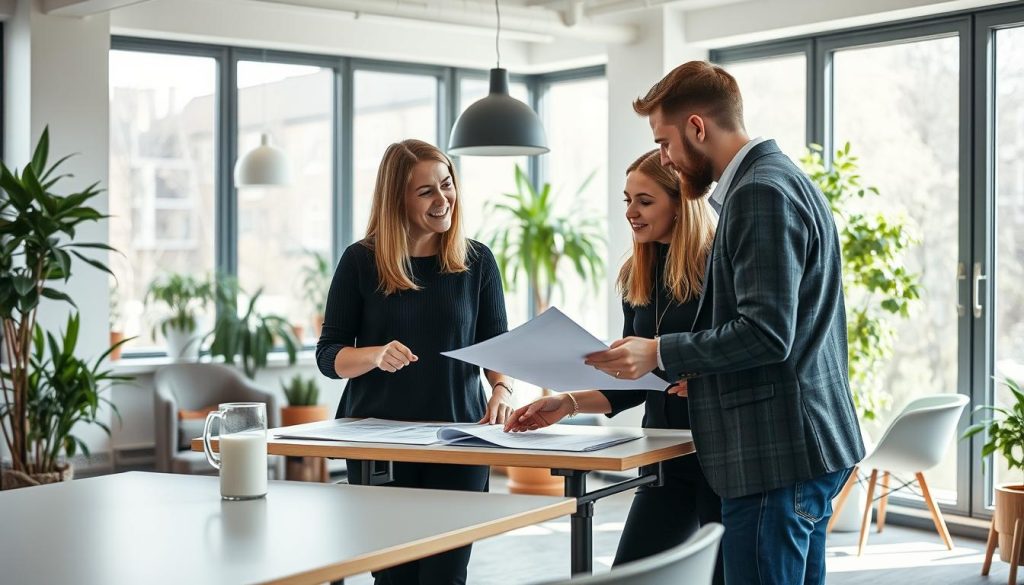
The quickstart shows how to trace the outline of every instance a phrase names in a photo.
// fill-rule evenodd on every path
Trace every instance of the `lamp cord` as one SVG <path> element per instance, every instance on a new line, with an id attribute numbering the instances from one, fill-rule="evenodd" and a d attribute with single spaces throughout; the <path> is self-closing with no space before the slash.
<path id="1" fill-rule="evenodd" d="M 499 40 L 500 42 L 501 20 L 499 4 L 499 0 L 495 0 L 495 5 L 497 21 L 496 36 L 495 47 L 496 45 L 497 63 L 497 68 L 500 68 L 500 47 Z"/>

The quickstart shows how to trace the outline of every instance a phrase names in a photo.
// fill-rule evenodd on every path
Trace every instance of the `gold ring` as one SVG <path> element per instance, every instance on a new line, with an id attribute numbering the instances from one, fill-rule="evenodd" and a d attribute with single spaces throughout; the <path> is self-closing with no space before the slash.
<path id="1" fill-rule="evenodd" d="M 620 373 L 620 371 L 616 371 L 614 375 L 614 377 L 618 378 Z"/>

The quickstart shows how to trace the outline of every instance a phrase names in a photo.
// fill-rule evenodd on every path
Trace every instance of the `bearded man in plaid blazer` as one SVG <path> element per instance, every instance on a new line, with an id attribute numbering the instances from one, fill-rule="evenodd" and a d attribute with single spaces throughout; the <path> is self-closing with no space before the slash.
<path id="1" fill-rule="evenodd" d="M 718 183 L 710 200 L 721 216 L 706 271 L 703 296 L 692 331 L 664 335 L 659 339 L 628 338 L 615 342 L 609 350 L 588 356 L 588 363 L 616 377 L 636 378 L 659 366 L 680 382 L 669 393 L 687 393 L 697 455 L 710 484 L 723 499 L 723 520 L 726 530 L 722 544 L 727 585 L 825 583 L 825 533 L 833 499 L 847 480 L 852 468 L 865 454 L 849 388 L 847 337 L 841 270 L 841 252 L 836 226 L 826 199 L 805 174 L 770 140 L 748 138 L 743 122 L 742 99 L 735 79 L 720 67 L 694 60 L 677 67 L 633 104 L 636 112 L 648 118 L 663 162 L 698 189 L 682 190 L 704 194 L 715 179 Z"/>

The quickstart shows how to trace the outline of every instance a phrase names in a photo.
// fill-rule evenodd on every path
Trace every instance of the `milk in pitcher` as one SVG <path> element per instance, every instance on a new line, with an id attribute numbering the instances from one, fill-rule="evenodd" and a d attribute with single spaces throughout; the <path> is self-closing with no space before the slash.
<path id="1" fill-rule="evenodd" d="M 266 431 L 246 431 L 219 436 L 220 465 L 220 481 L 221 495 L 226 499 L 252 499 L 262 497 L 267 493 L 267 452 Z"/>

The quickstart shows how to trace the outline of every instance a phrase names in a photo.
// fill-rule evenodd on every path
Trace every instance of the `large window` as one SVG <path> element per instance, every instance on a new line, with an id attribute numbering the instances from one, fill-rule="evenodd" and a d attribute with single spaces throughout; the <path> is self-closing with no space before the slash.
<path id="1" fill-rule="evenodd" d="M 332 272 L 343 248 L 365 236 L 378 167 L 387 145 L 412 137 L 443 147 L 456 115 L 488 92 L 487 72 L 430 66 L 115 37 L 111 54 L 111 244 L 127 254 L 111 260 L 119 282 L 114 291 L 126 334 L 141 336 L 125 355 L 161 354 L 164 342 L 150 333 L 162 315 L 143 306 L 146 289 L 155 277 L 174 272 L 205 278 L 218 274 L 236 276 L 246 293 L 262 292 L 259 309 L 286 317 L 309 345 L 315 341 L 322 299 L 304 284 L 312 269 L 321 258 Z M 607 213 L 605 198 L 598 193 L 605 182 L 607 96 L 602 69 L 574 73 L 512 77 L 511 95 L 531 104 L 541 88 L 552 154 L 545 157 L 457 157 L 466 236 L 486 240 L 492 224 L 484 209 L 515 189 L 514 169 L 517 164 L 536 185 L 542 172 L 554 185 L 562 211 L 573 209 L 573 194 L 587 176 L 595 174 L 579 201 L 602 219 Z M 281 187 L 237 187 L 232 179 L 235 161 L 259 144 L 263 132 L 284 152 L 290 164 L 291 184 Z M 598 334 L 607 335 L 604 284 L 596 294 L 570 278 L 556 302 Z M 522 281 L 506 298 L 511 327 L 529 319 L 530 288 Z M 205 332 L 213 325 L 212 305 L 198 326 Z M 578 129 L 572 116 L 583 116 L 589 123 Z"/>
<path id="2" fill-rule="evenodd" d="M 261 133 L 269 132 L 274 145 L 283 150 L 290 162 L 291 180 L 287 187 L 245 187 L 238 190 L 238 276 L 240 285 L 249 295 L 261 290 L 260 309 L 283 316 L 301 330 L 305 339 L 311 341 L 315 334 L 314 316 L 323 311 L 319 297 L 307 293 L 302 285 L 309 270 L 317 265 L 316 255 L 331 260 L 331 230 L 333 147 L 333 70 L 312 66 L 240 61 L 237 70 L 238 102 L 238 144 L 240 157 L 259 144 Z"/>
<path id="3" fill-rule="evenodd" d="M 1020 65 L 1024 57 L 1024 26 L 996 31 L 994 41 L 996 60 L 994 83 L 995 96 L 994 221 L 995 266 L 994 271 L 994 371 L 996 379 L 995 404 L 1012 405 L 1015 399 L 1000 381 L 1009 377 L 1024 385 L 1024 289 L 1021 285 L 1024 281 L 1024 72 Z M 1008 472 L 1002 455 L 997 458 L 995 482 L 1020 481 L 1019 471 Z"/>
<path id="4" fill-rule="evenodd" d="M 608 110 L 607 85 L 605 77 L 590 77 L 585 79 L 560 81 L 548 85 L 542 97 L 542 110 L 551 152 L 542 159 L 543 177 L 552 187 L 558 211 L 563 215 L 596 218 L 603 226 L 608 221 L 623 221 L 623 209 L 609 210 L 607 193 Z M 605 278 L 600 278 L 596 287 L 585 283 L 565 264 L 559 289 L 552 301 L 597 337 L 618 339 L 620 332 L 609 332 L 607 307 L 609 293 Z M 619 259 L 605 257 L 607 270 L 617 271 Z M 624 169 L 614 169 L 615 173 L 624 176 Z"/>
<path id="5" fill-rule="evenodd" d="M 493 157 L 467 156 L 457 159 L 459 172 L 462 207 L 467 235 L 486 243 L 494 222 L 488 220 L 486 212 L 488 203 L 502 201 L 504 193 L 515 193 L 515 168 L 517 164 L 524 172 L 529 173 L 529 157 Z M 513 290 L 506 290 L 506 304 L 509 326 L 514 327 L 523 323 L 529 318 L 529 289 L 524 279 L 520 279 Z M 459 81 L 459 110 L 460 114 L 476 101 L 488 95 L 490 81 L 486 78 L 466 77 Z M 525 82 L 511 82 L 509 95 L 525 103 L 530 103 L 529 91 Z"/>
<path id="6" fill-rule="evenodd" d="M 865 428 L 877 440 L 892 417 L 910 401 L 923 395 L 958 392 L 957 280 L 959 214 L 958 119 L 959 40 L 956 36 L 866 48 L 840 50 L 834 56 L 834 143 L 837 147 L 849 142 L 860 160 L 863 183 L 878 187 L 882 196 L 867 199 L 862 207 L 849 212 L 882 213 L 888 217 L 905 217 L 915 243 L 905 258 L 907 269 L 921 277 L 922 294 L 908 319 L 892 318 L 897 330 L 894 354 L 881 381 L 893 397 L 893 410 Z M 937 498 L 955 501 L 957 484 L 955 437 L 942 464 L 927 473 L 930 488 Z M 872 88 L 871 99 L 863 99 L 866 86 Z M 864 300 L 850 297 L 848 301 L 852 306 Z"/>
<path id="7" fill-rule="evenodd" d="M 354 105 L 355 109 L 353 158 L 355 179 L 353 226 L 355 240 L 363 237 L 370 213 L 376 174 L 383 155 L 388 145 L 406 139 L 415 138 L 437 145 L 438 79 L 433 76 L 399 73 L 357 70 L 354 77 Z"/>
<path id="8" fill-rule="evenodd" d="M 806 150 L 806 75 L 807 57 L 801 53 L 730 63 L 725 67 L 736 79 L 743 97 L 745 126 L 751 137 L 761 136 L 775 139 L 782 150 L 794 160 L 799 160 Z"/>
<path id="9" fill-rule="evenodd" d="M 925 394 L 967 393 L 974 407 L 981 404 L 1013 405 L 1015 399 L 1001 384 L 1002 378 L 1024 379 L 1024 295 L 1019 284 L 1024 278 L 1024 108 L 1024 79 L 1019 64 L 1024 56 L 1024 11 L 1019 7 L 998 7 L 950 16 L 883 25 L 872 28 L 712 51 L 711 59 L 726 65 L 738 78 L 747 104 L 747 125 L 753 134 L 785 134 L 781 122 L 809 120 L 808 139 L 835 150 L 849 141 L 859 160 L 862 184 L 877 186 L 882 196 L 865 198 L 849 212 L 882 213 L 905 219 L 915 241 L 906 258 L 906 268 L 922 279 L 921 298 L 912 308 L 909 319 L 896 321 L 895 355 L 882 373 L 882 389 L 894 395 L 892 408 L 880 414 L 880 422 L 863 425 L 875 439 L 909 401 Z M 981 456 L 982 436 L 967 441 L 951 439 L 945 460 L 926 474 L 932 491 L 948 510 L 987 518 L 994 483 L 1019 479 L 998 455 L 985 461 Z M 805 66 L 805 83 L 774 83 L 778 76 L 789 78 Z M 785 74 L 780 59 L 763 55 L 793 55 Z M 787 112 L 781 121 L 764 117 L 766 111 Z M 960 432 L 968 424 L 970 408 L 960 420 Z"/>
<path id="10" fill-rule="evenodd" d="M 154 279 L 171 272 L 206 277 L 214 270 L 214 239 L 216 112 L 217 63 L 212 58 L 115 50 L 110 52 L 110 167 L 109 174 L 110 244 L 125 255 L 112 254 L 109 261 L 117 280 L 112 286 L 113 313 L 120 322 L 111 324 L 136 338 L 128 348 L 142 348 L 164 343 L 153 335 L 153 327 L 164 314 L 145 308 L 146 289 Z"/>

